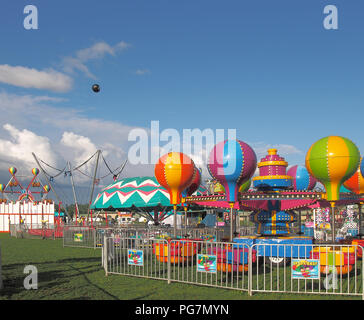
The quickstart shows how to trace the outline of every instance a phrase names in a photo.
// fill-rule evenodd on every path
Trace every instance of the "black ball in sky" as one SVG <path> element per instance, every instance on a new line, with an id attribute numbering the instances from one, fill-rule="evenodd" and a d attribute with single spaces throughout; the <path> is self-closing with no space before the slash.
<path id="1" fill-rule="evenodd" d="M 92 90 L 95 92 L 99 92 L 100 90 L 100 86 L 98 84 L 94 84 L 92 87 Z"/>

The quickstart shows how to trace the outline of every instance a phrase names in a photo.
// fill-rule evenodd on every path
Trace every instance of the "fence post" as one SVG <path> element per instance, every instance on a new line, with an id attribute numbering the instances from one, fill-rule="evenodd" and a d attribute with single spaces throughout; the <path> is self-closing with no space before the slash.
<path id="1" fill-rule="evenodd" d="M 168 249 L 167 255 L 168 259 L 167 257 L 167 274 L 168 284 L 172 283 L 171 282 L 171 244 L 170 246 L 171 241 L 172 240 L 168 239 L 167 246 L 167 251 Z"/>
<path id="2" fill-rule="evenodd" d="M 101 266 L 104 267 L 104 246 L 102 246 L 101 249 Z"/>
<path id="3" fill-rule="evenodd" d="M 96 228 L 94 229 L 93 227 L 92 229 L 94 232 L 94 249 L 96 249 L 96 245 L 97 241 L 96 240 L 97 236 L 97 232 Z"/>
<path id="4" fill-rule="evenodd" d="M 108 247 L 107 238 L 108 237 L 104 236 L 104 243 L 103 247 L 104 259 L 104 264 L 105 276 L 108 276 Z"/>
<path id="5" fill-rule="evenodd" d="M 252 247 L 249 246 L 248 267 L 248 292 L 249 296 L 252 296 Z"/>

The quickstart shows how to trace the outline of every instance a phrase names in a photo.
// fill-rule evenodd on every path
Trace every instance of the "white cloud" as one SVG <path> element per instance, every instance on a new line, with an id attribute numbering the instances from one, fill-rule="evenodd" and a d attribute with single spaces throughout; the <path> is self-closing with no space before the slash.
<path id="1" fill-rule="evenodd" d="M 66 161 L 70 161 L 73 167 L 88 159 L 98 149 L 103 150 L 103 155 L 112 169 L 115 169 L 123 163 L 127 157 L 127 151 L 132 142 L 128 142 L 128 132 L 135 127 L 112 121 L 88 118 L 80 109 L 65 108 L 61 106 L 62 100 L 48 96 L 15 95 L 0 91 L 0 112 L 2 116 L 0 120 L 0 163 L 4 162 L 7 167 L 11 165 L 30 167 L 36 166 L 31 155 L 33 151 L 39 158 L 56 167 L 62 169 L 65 165 Z M 301 156 L 303 152 L 294 146 L 283 144 L 274 145 L 261 142 L 250 143 L 257 154 L 258 160 L 267 154 L 267 148 L 276 147 L 280 156 Z M 189 154 L 198 166 L 202 169 L 204 178 L 209 176 L 206 166 L 210 146 L 202 145 L 191 149 L 193 154 Z M 128 163 L 122 176 L 133 176 L 154 175 L 154 165 L 132 165 Z M 109 173 L 101 158 L 98 176 L 102 177 Z M 162 155 L 167 151 L 162 142 L 161 147 L 153 149 L 152 152 Z M 93 171 L 94 161 L 91 161 L 87 173 L 92 175 Z M 103 180 L 104 185 L 111 181 L 112 175 L 107 180 Z M 150 128 L 143 128 L 149 136 Z M 63 179 L 65 183 L 69 183 L 69 179 Z"/>
<path id="2" fill-rule="evenodd" d="M 31 88 L 49 90 L 56 92 L 66 92 L 70 90 L 72 86 L 73 80 L 68 76 L 64 74 L 51 69 L 40 71 L 33 68 L 29 68 L 21 66 L 11 66 L 6 64 L 4 65 L 0 65 L 0 82 L 20 87 L 27 88 Z"/>
<path id="3" fill-rule="evenodd" d="M 72 157 L 76 164 L 80 164 L 97 151 L 97 147 L 95 145 L 89 138 L 84 136 L 78 135 L 72 132 L 64 132 L 61 139 L 60 143 L 64 146 L 71 149 L 75 155 Z"/>
<path id="4" fill-rule="evenodd" d="M 46 161 L 52 163 L 56 163 L 56 159 L 50 142 L 47 137 L 40 136 L 26 129 L 20 130 L 9 124 L 5 124 L 3 127 L 11 138 L 9 139 L 0 139 L 0 159 L 3 161 L 0 161 L 2 169 L 9 166 L 8 164 L 16 163 L 24 165 L 29 170 L 35 166 L 34 159 L 31 152 L 33 152 Z"/>
<path id="5" fill-rule="evenodd" d="M 0 83 L 4 83 L 24 88 L 29 88 L 47 90 L 55 92 L 67 92 L 72 89 L 73 80 L 70 76 L 50 68 L 50 69 L 39 70 L 22 66 L 11 66 L 7 64 L 0 65 Z M 95 79 L 96 77 L 85 64 L 90 60 L 101 59 L 106 55 L 114 56 L 118 53 L 130 47 L 131 45 L 123 41 L 120 42 L 113 46 L 111 46 L 105 42 L 101 41 L 88 48 L 82 49 L 76 52 L 75 56 L 65 57 L 62 62 L 63 70 L 64 72 L 72 74 L 76 71 L 81 71 L 89 77 Z"/>
<path id="6" fill-rule="evenodd" d="M 29 143 L 24 150 L 32 151 L 41 159 L 58 168 L 63 169 L 67 160 L 71 162 L 72 167 L 78 165 L 89 158 L 98 149 L 102 150 L 104 157 L 112 170 L 120 166 L 125 160 L 127 156 L 127 150 L 130 143 L 127 139 L 128 133 L 133 127 L 116 122 L 89 118 L 79 110 L 57 106 L 53 106 L 52 103 L 60 104 L 63 100 L 47 96 L 15 95 L 0 91 L 0 128 L 0 139 L 4 152 L 0 152 L 0 163 L 6 161 L 6 166 L 14 165 L 20 168 L 30 163 L 32 167 L 36 166 L 32 156 L 20 156 L 9 158 L 6 151 L 7 146 L 13 144 L 13 139 L 9 139 L 9 131 L 2 127 L 9 122 L 15 131 L 26 132 L 34 135 L 34 141 L 39 141 L 39 147 L 35 143 Z M 153 175 L 153 168 L 149 166 L 134 166 L 127 164 L 125 174 L 130 176 L 145 175 Z M 100 158 L 100 167 L 99 174 L 100 178 L 110 173 Z M 90 163 L 90 167 L 86 168 L 88 173 L 93 173 L 94 159 Z M 49 141 L 49 148 L 40 148 L 44 141 Z M 56 170 L 48 169 L 49 174 L 56 174 Z M 65 183 L 69 183 L 69 179 L 63 179 Z M 111 182 L 112 174 L 108 180 Z M 23 145 L 18 147 L 23 150 Z M 43 151 L 48 149 L 48 154 Z M 88 183 L 91 181 L 86 179 Z"/>
<path id="7" fill-rule="evenodd" d="M 148 69 L 139 69 L 135 71 L 135 74 L 138 75 L 142 75 L 149 74 L 150 72 L 150 70 Z"/>
<path id="8" fill-rule="evenodd" d="M 63 60 L 63 67 L 64 71 L 71 74 L 76 71 L 80 71 L 90 78 L 96 79 L 96 76 L 90 72 L 89 68 L 86 66 L 86 62 L 97 59 L 102 59 L 105 55 L 109 55 L 114 56 L 119 52 L 123 51 L 130 47 L 131 45 L 123 41 L 122 41 L 115 45 L 116 46 L 111 46 L 105 42 L 97 42 L 92 46 L 88 48 L 82 49 L 76 52 L 75 57 L 65 57 Z"/>

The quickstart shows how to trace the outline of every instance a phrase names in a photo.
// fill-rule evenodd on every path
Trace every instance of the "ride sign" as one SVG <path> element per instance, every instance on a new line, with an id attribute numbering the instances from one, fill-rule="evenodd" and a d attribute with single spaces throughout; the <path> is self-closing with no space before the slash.
<path id="1" fill-rule="evenodd" d="M 320 263 L 319 259 L 292 259 L 291 270 L 292 279 L 319 279 L 320 277 Z"/>

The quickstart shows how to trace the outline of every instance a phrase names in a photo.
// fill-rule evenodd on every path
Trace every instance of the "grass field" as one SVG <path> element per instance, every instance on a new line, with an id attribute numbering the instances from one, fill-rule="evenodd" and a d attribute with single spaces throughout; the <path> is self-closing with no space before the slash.
<path id="1" fill-rule="evenodd" d="M 268 294 L 254 293 L 251 297 L 245 292 L 176 283 L 169 284 L 165 281 L 151 280 L 110 274 L 107 278 L 101 266 L 101 250 L 82 248 L 63 248 L 61 240 L 32 240 L 11 238 L 8 234 L 0 234 L 4 288 L 1 292 L 0 299 L 7 300 L 51 299 L 64 300 L 184 300 L 240 300 L 253 299 L 264 300 L 268 299 L 273 300 L 329 299 L 340 299 L 357 300 L 361 297 L 343 296 L 328 296 L 288 294 Z M 24 278 L 28 275 L 23 273 L 25 265 L 35 265 L 38 270 L 38 290 L 25 290 L 23 284 Z"/>

